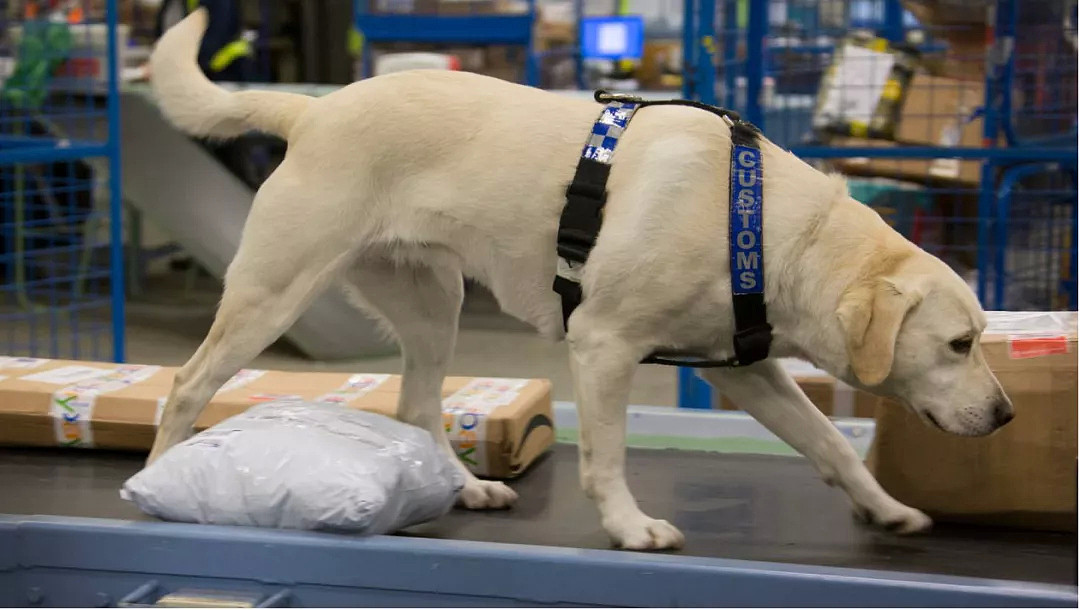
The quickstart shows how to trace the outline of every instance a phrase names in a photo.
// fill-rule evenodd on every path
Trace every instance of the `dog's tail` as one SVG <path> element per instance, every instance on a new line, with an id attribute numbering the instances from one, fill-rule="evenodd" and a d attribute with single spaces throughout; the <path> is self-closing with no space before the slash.
<path id="1" fill-rule="evenodd" d="M 158 42 L 150 58 L 150 71 L 152 88 L 163 113 L 176 127 L 190 135 L 223 139 L 236 137 L 252 129 L 287 138 L 295 122 L 313 99 L 303 95 L 282 92 L 256 91 L 231 92 L 210 82 L 198 67 L 197 58 L 200 43 L 208 23 L 208 14 L 206 8 L 199 8 L 166 32 Z"/>

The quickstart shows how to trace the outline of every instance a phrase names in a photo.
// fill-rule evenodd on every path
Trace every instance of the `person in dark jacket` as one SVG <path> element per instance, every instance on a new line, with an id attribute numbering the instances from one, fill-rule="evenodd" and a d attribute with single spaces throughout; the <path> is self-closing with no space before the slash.
<path id="1" fill-rule="evenodd" d="M 209 25 L 198 54 L 198 64 L 203 71 L 212 81 L 250 81 L 254 73 L 254 50 L 249 36 L 244 32 L 238 3 L 234 0 L 163 0 L 158 14 L 156 35 L 160 37 L 162 33 L 196 8 L 205 7 L 210 13 Z"/>

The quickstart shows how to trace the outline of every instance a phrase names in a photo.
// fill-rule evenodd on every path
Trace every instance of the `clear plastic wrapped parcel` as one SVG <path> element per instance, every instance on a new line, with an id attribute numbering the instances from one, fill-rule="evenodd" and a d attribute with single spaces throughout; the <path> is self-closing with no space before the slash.
<path id="1" fill-rule="evenodd" d="M 120 494 L 147 513 L 165 520 L 213 524 L 347 531 L 371 534 L 388 533 L 444 515 L 450 508 L 465 479 L 426 431 L 380 415 L 325 403 L 277 402 L 257 406 L 240 415 L 227 419 L 169 450 L 154 463 L 125 482 Z"/>

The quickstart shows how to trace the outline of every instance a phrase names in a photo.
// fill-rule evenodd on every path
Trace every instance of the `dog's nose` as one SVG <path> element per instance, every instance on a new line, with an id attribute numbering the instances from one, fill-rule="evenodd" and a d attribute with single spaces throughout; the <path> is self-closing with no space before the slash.
<path id="1" fill-rule="evenodd" d="M 1006 426 L 1015 416 L 1015 412 L 1011 404 L 1006 398 L 997 402 L 994 412 L 998 427 Z"/>

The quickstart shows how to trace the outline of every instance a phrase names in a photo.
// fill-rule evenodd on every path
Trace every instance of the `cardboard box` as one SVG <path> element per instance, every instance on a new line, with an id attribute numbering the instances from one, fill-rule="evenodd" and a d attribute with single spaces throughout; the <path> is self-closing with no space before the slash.
<path id="1" fill-rule="evenodd" d="M 571 47 L 576 43 L 577 31 L 575 24 L 571 22 L 559 22 L 540 20 L 536 24 L 534 45 L 537 51 L 548 51 L 559 48 Z"/>
<path id="2" fill-rule="evenodd" d="M 910 11 L 919 23 L 927 27 L 961 26 L 982 27 L 986 24 L 988 14 L 987 10 L 993 5 L 994 0 L 901 0 L 901 4 L 905 10 Z"/>
<path id="3" fill-rule="evenodd" d="M 674 74 L 678 74 L 682 59 L 682 45 L 680 40 L 647 40 L 644 45 L 641 63 L 634 72 L 635 77 L 643 89 L 661 89 L 669 85 L 664 78 Z"/>
<path id="4" fill-rule="evenodd" d="M 830 143 L 839 147 L 855 146 L 881 148 L 896 148 L 903 145 L 953 147 L 981 147 L 983 143 L 983 122 L 981 118 L 973 118 L 979 108 L 983 106 L 985 90 L 983 84 L 917 73 L 912 79 L 900 110 L 893 141 L 855 138 L 834 138 Z M 918 159 L 854 157 L 835 161 L 837 170 L 854 175 L 883 177 L 916 182 L 945 182 L 958 185 L 977 186 L 981 181 L 982 162 L 978 160 L 963 160 L 946 158 L 932 159 Z"/>
<path id="5" fill-rule="evenodd" d="M 832 164 L 835 169 L 843 173 L 855 176 L 880 177 L 922 183 L 941 183 L 958 186 L 977 187 L 981 181 L 982 163 L 978 160 L 964 160 L 947 158 L 927 159 L 866 157 L 850 157 L 833 160 Z M 849 138 L 835 138 L 830 141 L 830 145 L 841 148 L 850 147 L 895 148 L 902 146 L 892 141 Z"/>
<path id="6" fill-rule="evenodd" d="M 145 451 L 151 448 L 163 404 L 170 390 L 176 369 L 156 366 L 0 357 L 0 444 L 22 446 L 60 446 Z M 539 380 L 449 377 L 443 384 L 443 421 L 456 452 L 476 475 L 499 478 L 517 477 L 555 441 L 550 382 Z M 396 413 L 401 377 L 390 375 L 244 370 L 223 386 L 197 420 L 195 430 L 203 430 L 260 403 L 276 400 L 301 400 L 331 402 L 392 416 Z"/>
<path id="7" fill-rule="evenodd" d="M 985 82 L 988 45 L 987 32 L 991 23 L 988 11 L 994 0 L 901 0 L 904 8 L 910 12 L 936 41 L 946 42 L 945 52 L 926 55 L 923 63 L 934 74 L 972 82 Z"/>
<path id="8" fill-rule="evenodd" d="M 985 84 L 961 81 L 956 79 L 917 73 L 912 80 L 901 108 L 899 120 L 895 134 L 896 141 L 906 144 L 952 147 L 981 147 L 983 142 L 983 120 L 975 114 L 985 105 Z"/>
<path id="9" fill-rule="evenodd" d="M 881 486 L 899 501 L 921 509 L 942 522 L 961 522 L 1045 530 L 1076 532 L 1077 518 L 1077 345 L 1073 312 L 1073 331 L 1055 336 L 987 335 L 982 340 L 983 353 L 1016 408 L 1015 420 L 989 437 L 969 438 L 953 436 L 929 427 L 899 404 L 879 401 L 875 435 L 867 463 Z"/>

